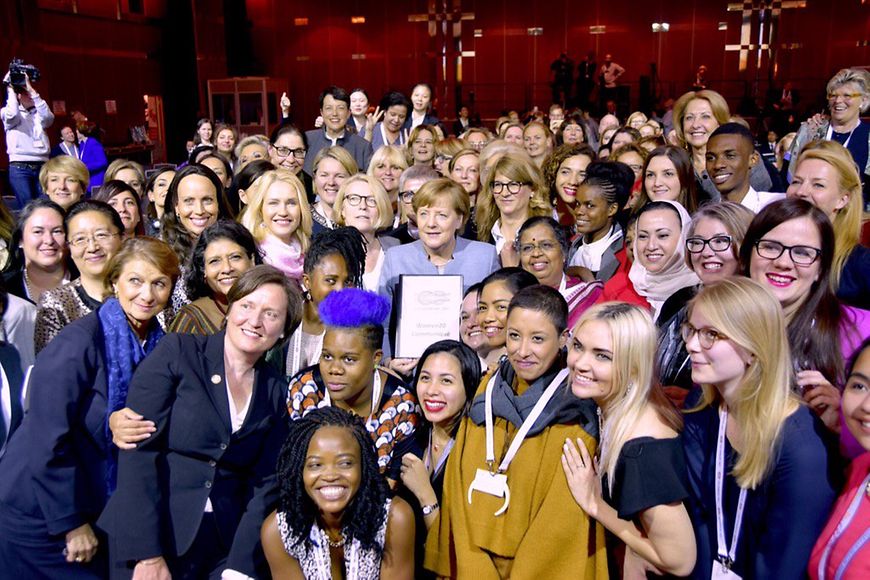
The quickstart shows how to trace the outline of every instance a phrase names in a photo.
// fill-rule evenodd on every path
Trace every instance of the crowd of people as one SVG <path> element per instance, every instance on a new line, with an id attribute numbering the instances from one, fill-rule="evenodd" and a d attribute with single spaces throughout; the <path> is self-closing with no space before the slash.
<path id="1" fill-rule="evenodd" d="M 234 127 L 200 119 L 185 163 L 149 169 L 124 158 L 108 162 L 91 126 L 62 127 L 57 147 L 49 147 L 50 112 L 30 81 L 9 88 L 2 114 L 19 212 L 0 205 L 0 238 L 4 240 L 0 365 L 0 576 L 14 578 L 302 578 L 308 579 L 511 578 L 867 578 L 870 570 L 870 253 L 861 241 L 868 182 L 870 73 L 844 68 L 826 85 L 830 116 L 809 118 L 773 158 L 763 155 L 746 120 L 731 115 L 726 99 L 701 85 L 675 100 L 670 121 L 637 111 L 622 120 L 552 105 L 547 114 L 507 112 L 488 128 L 461 114 L 449 133 L 432 109 L 432 89 L 424 83 L 371 104 L 366 91 L 327 87 L 320 96 L 320 116 L 306 132 L 289 121 L 290 100 L 281 100 L 285 121 L 269 135 L 238 135 Z M 397 337 L 417 312 L 402 307 L 408 276 L 460 276 L 462 300 L 438 312 L 460 330 L 410 358 Z M 608 54 L 603 74 L 620 75 Z"/>

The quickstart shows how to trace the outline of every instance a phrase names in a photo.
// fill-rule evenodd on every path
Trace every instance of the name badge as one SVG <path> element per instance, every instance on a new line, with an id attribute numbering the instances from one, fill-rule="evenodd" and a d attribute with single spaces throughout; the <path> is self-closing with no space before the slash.
<path id="1" fill-rule="evenodd" d="M 711 580 L 742 580 L 740 576 L 733 572 L 732 570 L 719 560 L 715 560 L 712 565 Z"/>
<path id="2" fill-rule="evenodd" d="M 500 498 L 505 498 L 503 505 L 494 515 L 498 516 L 505 512 L 509 505 L 510 497 L 506 474 L 498 473 L 493 474 L 484 469 L 477 469 L 476 475 L 468 490 L 468 503 L 472 504 L 472 495 L 474 491 L 479 491 Z"/>

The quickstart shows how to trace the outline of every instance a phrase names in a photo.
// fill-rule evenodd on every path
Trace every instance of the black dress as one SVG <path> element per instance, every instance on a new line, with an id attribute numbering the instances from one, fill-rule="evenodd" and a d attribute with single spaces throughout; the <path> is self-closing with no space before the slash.
<path id="1" fill-rule="evenodd" d="M 614 507 L 620 519 L 638 522 L 641 512 L 656 506 L 682 502 L 689 497 L 687 473 L 681 435 L 672 438 L 658 439 L 650 437 L 640 437 L 627 441 L 621 450 L 615 469 L 613 491 L 609 489 L 606 477 L 603 482 L 603 495 L 608 504 Z M 622 569 L 623 543 L 615 536 L 607 531 L 608 568 L 611 572 L 611 578 L 620 578 L 619 573 Z M 650 573 L 649 577 L 662 578 Z"/>

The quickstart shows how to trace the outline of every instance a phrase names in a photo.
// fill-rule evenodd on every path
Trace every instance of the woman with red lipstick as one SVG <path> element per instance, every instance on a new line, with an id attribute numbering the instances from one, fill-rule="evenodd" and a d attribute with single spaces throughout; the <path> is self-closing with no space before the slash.
<path id="1" fill-rule="evenodd" d="M 682 577 L 690 573 L 695 563 L 695 544 L 692 526 L 683 501 L 689 496 L 681 438 L 682 417 L 665 396 L 655 377 L 653 360 L 658 333 L 647 312 L 632 304 L 615 302 L 596 306 L 584 314 L 571 333 L 567 362 L 570 372 L 567 385 L 578 398 L 595 400 L 600 413 L 600 455 L 593 460 L 593 454 L 582 442 L 566 441 L 562 455 L 562 466 L 574 499 L 587 514 L 604 525 L 611 533 L 612 549 L 623 543 L 627 546 L 624 562 L 610 559 L 626 578 L 645 577 L 645 568 L 649 565 L 662 572 Z"/>
<path id="2" fill-rule="evenodd" d="M 166 244 L 150 238 L 136 238 L 125 242 L 107 266 L 104 289 L 112 295 L 94 312 L 66 326 L 42 351 L 29 376 L 29 410 L 6 448 L 0 480 L 0 527 L 3 539 L 0 546 L 3 575 L 24 578 L 106 578 L 109 572 L 105 535 L 97 530 L 96 521 L 115 486 L 119 453 L 110 440 L 109 415 L 124 406 L 134 372 L 165 337 L 156 317 L 167 304 L 179 271 L 178 259 Z"/>
<path id="3" fill-rule="evenodd" d="M 577 192 L 586 177 L 586 170 L 590 163 L 596 158 L 594 151 L 590 146 L 581 143 L 560 145 L 544 161 L 543 170 L 544 178 L 550 189 L 550 203 L 555 209 L 559 217 L 559 224 L 570 229 L 575 224 L 574 213 Z"/>
<path id="4" fill-rule="evenodd" d="M 856 351 L 850 363 L 842 399 L 842 410 L 846 425 L 865 452 L 854 460 L 849 467 L 848 480 L 832 511 L 831 517 L 813 549 L 808 569 L 811 580 L 823 580 L 835 578 L 865 578 L 870 576 L 870 551 L 866 545 L 870 520 L 870 450 L 870 338 L 867 338 Z"/>
<path id="5" fill-rule="evenodd" d="M 586 309 L 596 302 L 602 292 L 603 282 L 595 280 L 586 283 L 565 273 L 565 259 L 568 249 L 568 240 L 564 229 L 551 217 L 539 216 L 528 219 L 521 227 L 518 233 L 517 250 L 520 256 L 521 267 L 535 276 L 539 283 L 557 289 L 567 302 L 569 310 L 568 325 L 575 323 Z"/>
<path id="6" fill-rule="evenodd" d="M 184 280 L 187 287 L 187 296 L 193 301 L 178 312 L 169 327 L 170 332 L 208 335 L 217 333 L 223 327 L 227 312 L 227 294 L 242 274 L 262 261 L 254 239 L 244 226 L 227 220 L 220 220 L 203 231 L 194 248 L 189 268 L 185 273 Z"/>
<path id="7" fill-rule="evenodd" d="M 37 354 L 68 324 L 85 316 L 98 308 L 102 304 L 105 292 L 104 279 L 108 265 L 122 244 L 123 225 L 117 212 L 103 202 L 85 200 L 72 206 L 64 219 L 64 227 L 71 258 L 80 274 L 72 283 L 44 292 L 39 302 L 35 324 L 34 341 Z"/>
<path id="8" fill-rule="evenodd" d="M 468 414 L 460 426 L 444 480 L 443 499 L 440 516 L 431 529 L 427 540 L 425 567 L 439 577 L 491 579 L 506 578 L 608 578 L 603 528 L 589 519 L 572 498 L 559 463 L 565 438 L 578 439 L 594 451 L 597 422 L 593 402 L 580 400 L 564 387 L 567 376 L 562 351 L 566 339 L 567 305 L 557 290 L 541 285 L 520 289 L 507 306 L 507 357 L 481 382 Z"/>
<path id="9" fill-rule="evenodd" d="M 378 471 L 377 456 L 362 420 L 358 416 L 339 408 L 328 407 L 315 410 L 292 424 L 278 460 L 279 508 L 267 517 L 261 528 L 261 539 L 272 577 L 279 579 L 324 580 L 328 579 L 365 580 L 410 580 L 414 577 L 414 517 L 409 505 L 399 497 L 390 498 L 390 491 Z"/>
<path id="10" fill-rule="evenodd" d="M 305 253 L 309 248 L 312 229 L 312 219 L 303 183 L 286 168 L 265 172 L 247 192 L 248 205 L 240 221 L 247 228 L 257 241 L 264 262 L 277 268 L 290 278 L 298 281 L 301 278 Z"/>
<path id="11" fill-rule="evenodd" d="M 740 252 L 740 260 L 745 274 L 763 286 L 777 298 L 785 314 L 793 367 L 796 373 L 796 385 L 803 398 L 831 430 L 841 434 L 845 454 L 851 458 L 860 453 L 860 448 L 846 430 L 841 429 L 839 385 L 844 384 L 843 361 L 848 360 L 861 340 L 870 334 L 870 312 L 840 304 L 832 290 L 830 279 L 835 246 L 833 228 L 823 212 L 805 200 L 791 198 L 771 203 L 756 215 L 749 227 Z"/>
<path id="12" fill-rule="evenodd" d="M 331 293 L 320 303 L 319 314 L 325 328 L 319 364 L 301 370 L 290 382 L 287 405 L 291 420 L 297 420 L 318 407 L 337 406 L 366 419 L 366 426 L 377 449 L 379 470 L 394 483 L 400 479 L 401 457 L 410 450 L 413 444 L 413 434 L 419 421 L 419 408 L 413 392 L 402 380 L 379 365 L 382 358 L 383 324 L 389 312 L 390 304 L 379 295 L 355 288 L 346 288 Z"/>

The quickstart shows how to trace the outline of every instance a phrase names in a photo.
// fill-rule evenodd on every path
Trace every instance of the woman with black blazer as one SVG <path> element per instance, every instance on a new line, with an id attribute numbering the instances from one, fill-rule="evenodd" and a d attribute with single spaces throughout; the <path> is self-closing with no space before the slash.
<path id="1" fill-rule="evenodd" d="M 164 334 L 155 317 L 166 307 L 179 272 L 178 258 L 165 243 L 149 238 L 136 238 L 127 241 L 110 262 L 106 276 L 106 290 L 114 294 L 98 310 L 66 326 L 39 354 L 29 378 L 29 410 L 9 441 L 0 466 L 0 576 L 15 578 L 105 578 L 107 571 L 107 553 L 94 525 L 113 487 L 117 452 L 111 445 L 107 423 L 110 412 L 122 407 L 135 366 L 151 351 Z"/>
<path id="2" fill-rule="evenodd" d="M 218 577 L 227 569 L 252 577 L 261 577 L 265 564 L 259 541 L 259 526 L 278 500 L 274 465 L 287 432 L 286 383 L 264 360 L 263 354 L 294 330 L 301 318 L 301 299 L 293 283 L 274 267 L 261 265 L 244 272 L 228 294 L 228 311 L 225 330 L 211 336 L 172 334 L 137 370 L 128 395 L 128 408 L 154 423 L 157 430 L 134 449 L 120 454 L 118 487 L 98 523 L 109 534 L 113 577 L 156 578 L 195 578 Z"/>

